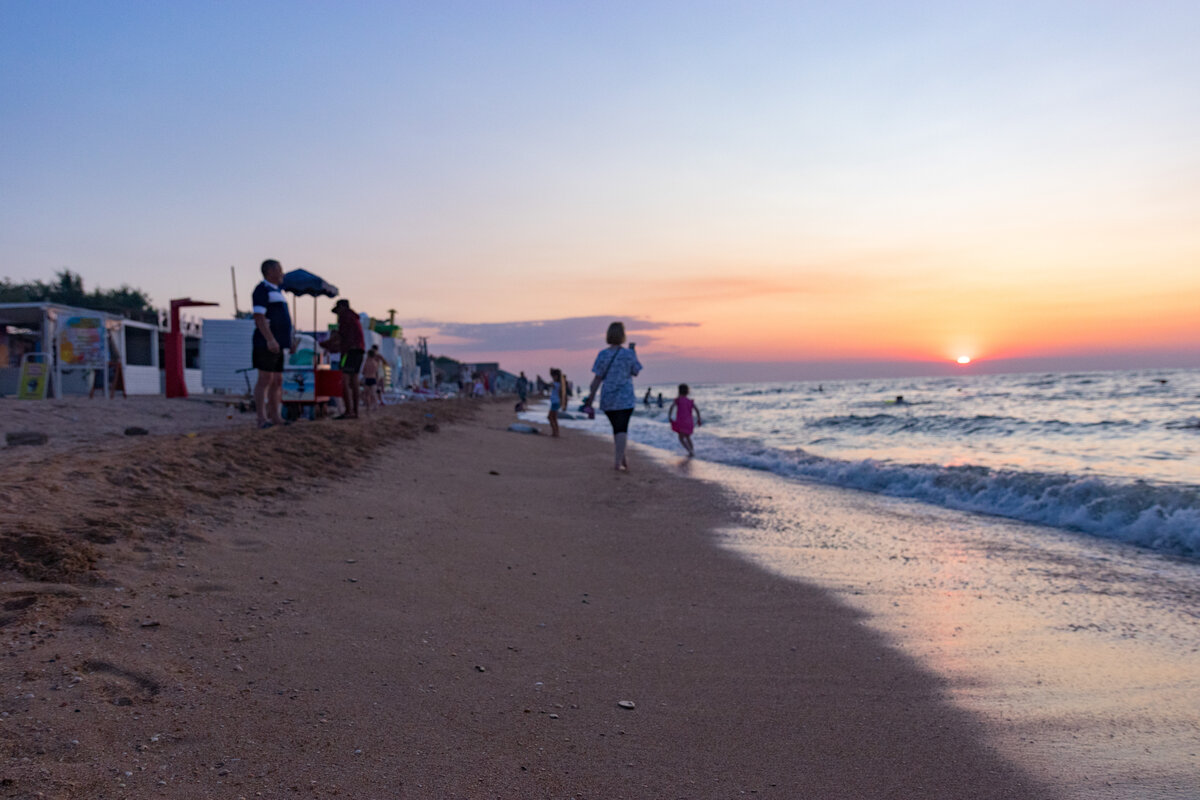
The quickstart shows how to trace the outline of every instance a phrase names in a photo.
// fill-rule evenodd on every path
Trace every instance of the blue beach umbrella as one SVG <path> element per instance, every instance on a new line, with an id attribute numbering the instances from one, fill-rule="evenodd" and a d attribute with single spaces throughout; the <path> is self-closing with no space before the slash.
<path id="1" fill-rule="evenodd" d="M 313 325 L 313 335 L 316 336 L 317 330 L 316 298 L 322 296 L 333 298 L 338 296 L 338 288 L 317 275 L 303 269 L 296 269 L 285 273 L 281 288 L 293 294 L 294 300 L 293 316 L 296 317 L 295 306 L 295 298 L 301 295 L 314 297 Z M 315 350 L 313 356 L 313 364 L 315 368 L 317 360 Z"/>
<path id="2" fill-rule="evenodd" d="M 298 269 L 285 273 L 281 288 L 296 295 L 337 297 L 338 293 L 337 287 L 330 284 L 322 278 L 306 270 Z"/>

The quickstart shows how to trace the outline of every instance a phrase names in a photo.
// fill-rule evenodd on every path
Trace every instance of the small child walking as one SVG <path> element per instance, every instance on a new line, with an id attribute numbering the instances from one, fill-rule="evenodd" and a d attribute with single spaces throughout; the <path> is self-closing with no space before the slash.
<path id="1" fill-rule="evenodd" d="M 557 368 L 551 368 L 550 373 L 552 381 L 550 397 L 550 409 L 548 415 L 548 420 L 551 426 L 552 437 L 559 437 L 558 411 L 567 405 L 566 384 L 562 372 Z"/>
<path id="2" fill-rule="evenodd" d="M 678 388 L 678 396 L 673 400 L 668 412 L 668 418 L 671 423 L 672 430 L 677 433 L 681 444 L 685 449 L 689 457 L 694 457 L 694 448 L 691 437 L 695 426 L 703 425 L 699 409 L 689 397 L 689 388 L 687 384 L 680 384 Z"/>

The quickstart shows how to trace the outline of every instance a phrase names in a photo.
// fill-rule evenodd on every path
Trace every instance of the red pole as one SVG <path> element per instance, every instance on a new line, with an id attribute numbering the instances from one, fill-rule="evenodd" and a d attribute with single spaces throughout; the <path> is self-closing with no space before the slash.
<path id="1" fill-rule="evenodd" d="M 166 336 L 165 349 L 165 390 L 167 398 L 187 398 L 188 394 L 185 379 L 184 338 L 180 323 L 180 309 L 184 307 L 218 305 L 214 302 L 194 301 L 188 298 L 170 300 L 170 328 Z"/>

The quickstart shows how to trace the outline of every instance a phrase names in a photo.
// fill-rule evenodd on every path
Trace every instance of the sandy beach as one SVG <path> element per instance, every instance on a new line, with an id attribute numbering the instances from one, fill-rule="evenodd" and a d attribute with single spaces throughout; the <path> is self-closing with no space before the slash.
<path id="1" fill-rule="evenodd" d="M 509 432 L 510 405 L 432 403 L 393 407 L 358 424 L 321 422 L 259 432 L 202 406 L 183 424 L 184 402 L 174 404 L 163 428 L 146 436 L 82 436 L 69 443 L 0 451 L 4 490 L 4 560 L 0 794 L 15 798 L 401 797 L 794 798 L 1033 798 L 1054 796 L 986 745 L 984 723 L 947 701 L 945 683 L 863 625 L 861 615 L 824 590 L 775 576 L 715 544 L 715 534 L 735 510 L 714 487 L 637 458 L 632 475 L 612 473 L 605 441 L 580 435 L 550 437 Z"/>

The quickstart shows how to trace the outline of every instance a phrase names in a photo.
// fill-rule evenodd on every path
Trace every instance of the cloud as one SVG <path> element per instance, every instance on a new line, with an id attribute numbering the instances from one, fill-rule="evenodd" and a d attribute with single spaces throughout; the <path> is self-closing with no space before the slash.
<path id="1" fill-rule="evenodd" d="M 578 351 L 594 350 L 603 346 L 607 326 L 614 320 L 624 321 L 629 339 L 642 343 L 652 343 L 661 338 L 653 332 L 681 327 L 698 327 L 698 322 L 659 322 L 632 317 L 613 315 L 564 318 L 560 319 L 495 323 L 464 323 L 418 320 L 407 323 L 405 327 L 410 331 L 429 332 L 431 338 L 453 339 L 455 344 L 461 346 L 472 346 L 494 352 L 509 352 L 547 350 Z"/>

